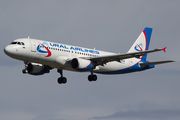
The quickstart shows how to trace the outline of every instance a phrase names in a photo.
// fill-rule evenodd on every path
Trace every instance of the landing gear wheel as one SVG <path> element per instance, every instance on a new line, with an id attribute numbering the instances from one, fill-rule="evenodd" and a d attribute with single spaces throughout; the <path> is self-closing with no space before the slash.
<path id="1" fill-rule="evenodd" d="M 93 75 L 93 81 L 96 81 L 97 80 L 97 76 L 95 75 Z"/>
<path id="2" fill-rule="evenodd" d="M 89 74 L 88 79 L 90 82 L 95 81 L 97 80 L 97 76 L 95 75 L 90 75 Z"/>
<path id="3" fill-rule="evenodd" d="M 67 80 L 64 76 L 62 79 L 63 84 L 67 83 Z"/>
<path id="4" fill-rule="evenodd" d="M 24 74 L 28 73 L 28 70 L 27 69 L 23 69 L 22 72 Z"/>
<path id="5" fill-rule="evenodd" d="M 59 77 L 61 78 L 57 78 L 59 79 L 57 80 L 59 84 L 65 84 L 67 81 L 68 80 L 64 77 Z"/>
<path id="6" fill-rule="evenodd" d="M 89 75 L 88 78 L 89 81 L 92 82 L 92 75 Z"/>

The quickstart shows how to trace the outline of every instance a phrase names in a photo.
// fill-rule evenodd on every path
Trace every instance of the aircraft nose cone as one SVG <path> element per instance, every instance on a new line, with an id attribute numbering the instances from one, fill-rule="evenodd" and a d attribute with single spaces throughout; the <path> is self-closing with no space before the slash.
<path id="1" fill-rule="evenodd" d="M 12 53 L 12 48 L 10 46 L 6 46 L 4 49 L 4 53 L 7 55 L 11 55 Z"/>
<path id="2" fill-rule="evenodd" d="M 8 50 L 7 45 L 4 49 L 4 53 L 7 54 L 8 52 Z"/>

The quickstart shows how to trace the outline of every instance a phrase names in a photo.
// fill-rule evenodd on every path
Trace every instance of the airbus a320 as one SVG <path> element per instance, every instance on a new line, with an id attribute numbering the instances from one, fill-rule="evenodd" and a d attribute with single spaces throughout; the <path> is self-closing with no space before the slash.
<path id="1" fill-rule="evenodd" d="M 152 28 L 146 27 L 139 36 L 134 43 L 127 53 L 123 54 L 112 53 L 98 50 L 75 46 L 52 42 L 47 41 L 28 38 L 23 38 L 15 40 L 4 48 L 5 54 L 15 59 L 19 60 L 24 61 L 25 67 L 22 71 L 24 74 L 37 75 L 42 75 L 50 72 L 54 68 L 56 68 L 58 73 L 60 73 L 60 76 L 57 80 L 59 84 L 65 84 L 67 81 L 66 77 L 63 76 L 63 70 L 66 70 L 80 72 L 91 72 L 87 79 L 90 81 L 96 81 L 98 76 L 93 73 L 106 74 L 121 74 L 134 72 L 138 71 L 142 71 L 153 68 L 158 64 L 173 62 L 175 62 L 171 60 L 151 62 L 147 61 L 147 54 L 152 52 L 163 51 L 165 52 L 166 48 L 157 49 L 149 50 L 149 46 L 152 32 Z"/>

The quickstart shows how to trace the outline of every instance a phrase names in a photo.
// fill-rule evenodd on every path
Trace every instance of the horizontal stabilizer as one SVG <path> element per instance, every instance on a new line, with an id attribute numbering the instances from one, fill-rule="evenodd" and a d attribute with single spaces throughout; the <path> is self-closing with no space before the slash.
<path id="1" fill-rule="evenodd" d="M 159 61 L 155 62 L 143 63 L 139 63 L 140 65 L 141 66 L 154 65 L 167 63 L 171 62 L 175 62 L 176 61 L 168 60 L 166 61 Z"/>

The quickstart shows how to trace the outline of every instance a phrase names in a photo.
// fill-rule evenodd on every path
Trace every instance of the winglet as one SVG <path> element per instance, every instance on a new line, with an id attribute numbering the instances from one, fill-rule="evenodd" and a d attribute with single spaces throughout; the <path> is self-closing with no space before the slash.
<path id="1" fill-rule="evenodd" d="M 163 51 L 166 52 L 166 48 L 168 47 L 166 47 L 162 48 Z"/>

